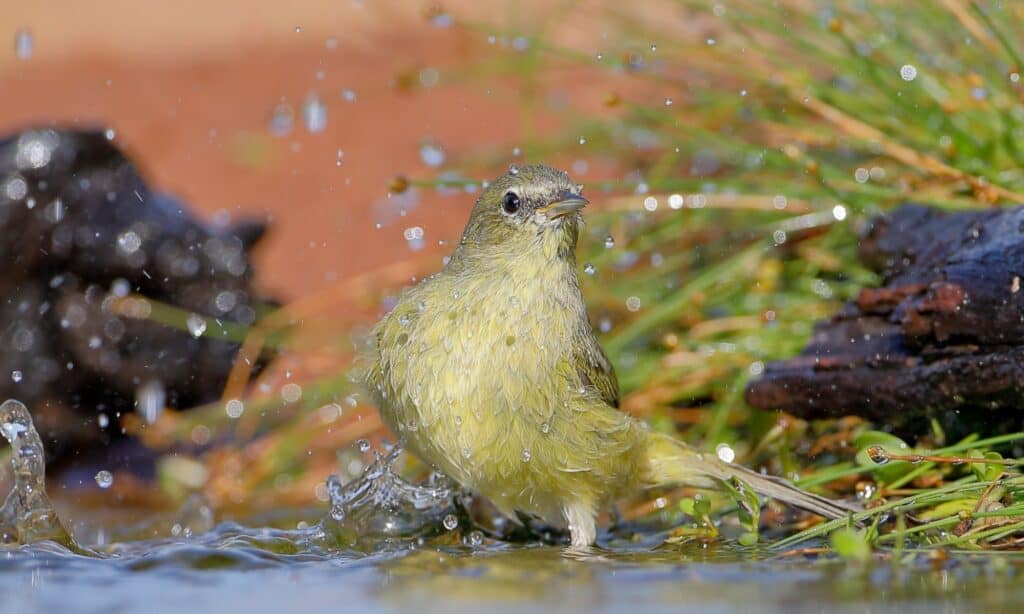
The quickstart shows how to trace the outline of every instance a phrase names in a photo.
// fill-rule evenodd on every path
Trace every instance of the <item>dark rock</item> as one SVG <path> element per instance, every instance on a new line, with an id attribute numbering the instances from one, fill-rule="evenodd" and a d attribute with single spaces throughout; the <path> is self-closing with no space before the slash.
<path id="1" fill-rule="evenodd" d="M 0 399 L 17 398 L 29 406 L 50 452 L 65 453 L 106 441 L 121 431 L 116 417 L 136 410 L 137 396 L 181 409 L 218 398 L 239 346 L 235 343 L 191 334 L 143 319 L 125 318 L 112 308 L 115 299 L 134 293 L 204 316 L 213 331 L 215 321 L 251 324 L 262 300 L 254 294 L 249 252 L 265 231 L 263 223 L 247 221 L 233 227 L 215 228 L 191 216 L 185 204 L 167 195 L 152 192 L 135 167 L 103 133 L 41 129 L 26 131 L 0 142 L 0 340 Z"/>

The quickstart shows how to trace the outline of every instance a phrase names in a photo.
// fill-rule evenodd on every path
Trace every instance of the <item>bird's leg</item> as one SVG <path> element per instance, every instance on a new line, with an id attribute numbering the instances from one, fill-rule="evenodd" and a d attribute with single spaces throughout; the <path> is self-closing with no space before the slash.
<path id="1" fill-rule="evenodd" d="M 570 533 L 570 542 L 572 548 L 581 548 L 593 545 L 596 540 L 596 518 L 593 506 L 578 502 L 564 506 L 563 511 Z"/>

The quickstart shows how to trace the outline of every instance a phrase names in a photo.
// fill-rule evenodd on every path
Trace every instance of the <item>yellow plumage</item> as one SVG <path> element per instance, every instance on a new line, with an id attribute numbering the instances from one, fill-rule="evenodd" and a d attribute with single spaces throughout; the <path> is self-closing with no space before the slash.
<path id="1" fill-rule="evenodd" d="M 564 173 L 541 166 L 511 171 L 489 186 L 478 201 L 459 246 L 444 270 L 403 293 L 395 307 L 374 329 L 363 380 L 390 428 L 422 459 L 466 487 L 485 495 L 507 514 L 519 511 L 536 514 L 550 523 L 569 527 L 574 545 L 589 545 L 595 539 L 595 515 L 602 506 L 639 488 L 655 484 L 689 482 L 706 487 L 733 467 L 715 459 L 699 458 L 696 452 L 664 436 L 650 434 L 645 425 L 616 409 L 618 392 L 614 372 L 592 332 L 579 286 L 574 255 L 582 197 Z M 762 477 L 747 471 L 744 480 Z M 836 515 L 846 510 L 825 507 Z"/>

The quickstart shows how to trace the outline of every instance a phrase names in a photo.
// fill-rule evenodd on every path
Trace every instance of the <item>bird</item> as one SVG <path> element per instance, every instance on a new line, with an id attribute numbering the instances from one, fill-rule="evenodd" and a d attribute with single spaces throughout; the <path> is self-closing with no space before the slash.
<path id="1" fill-rule="evenodd" d="M 757 492 L 831 519 L 847 517 L 856 507 L 801 490 L 784 479 L 758 473 L 696 449 L 618 409 L 620 394 L 615 370 L 593 331 L 578 277 L 576 250 L 586 199 L 567 173 L 544 165 L 515 166 L 483 188 L 458 243 L 443 270 L 406 289 L 370 332 L 357 378 L 380 411 L 383 420 L 406 449 L 465 488 L 487 498 L 506 516 L 525 515 L 568 530 L 572 548 L 587 548 L 596 542 L 598 512 L 620 499 L 647 488 L 665 486 L 720 487 L 722 481 L 739 480 Z"/>

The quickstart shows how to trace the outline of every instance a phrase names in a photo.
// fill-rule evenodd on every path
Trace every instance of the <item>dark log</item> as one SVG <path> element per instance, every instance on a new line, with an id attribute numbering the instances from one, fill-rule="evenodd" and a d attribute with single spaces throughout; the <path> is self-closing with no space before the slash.
<path id="1" fill-rule="evenodd" d="M 872 222 L 860 244 L 860 259 L 883 275 L 883 287 L 863 290 L 829 320 L 817 323 L 806 347 L 799 357 L 768 364 L 761 378 L 748 384 L 746 401 L 756 408 L 783 410 L 807 419 L 855 415 L 907 432 L 921 429 L 929 418 L 939 418 L 943 425 L 987 424 L 988 429 L 1019 428 L 1024 414 L 1013 411 L 1024 405 L 1024 208 L 952 213 L 917 205 L 906 205 Z"/>

